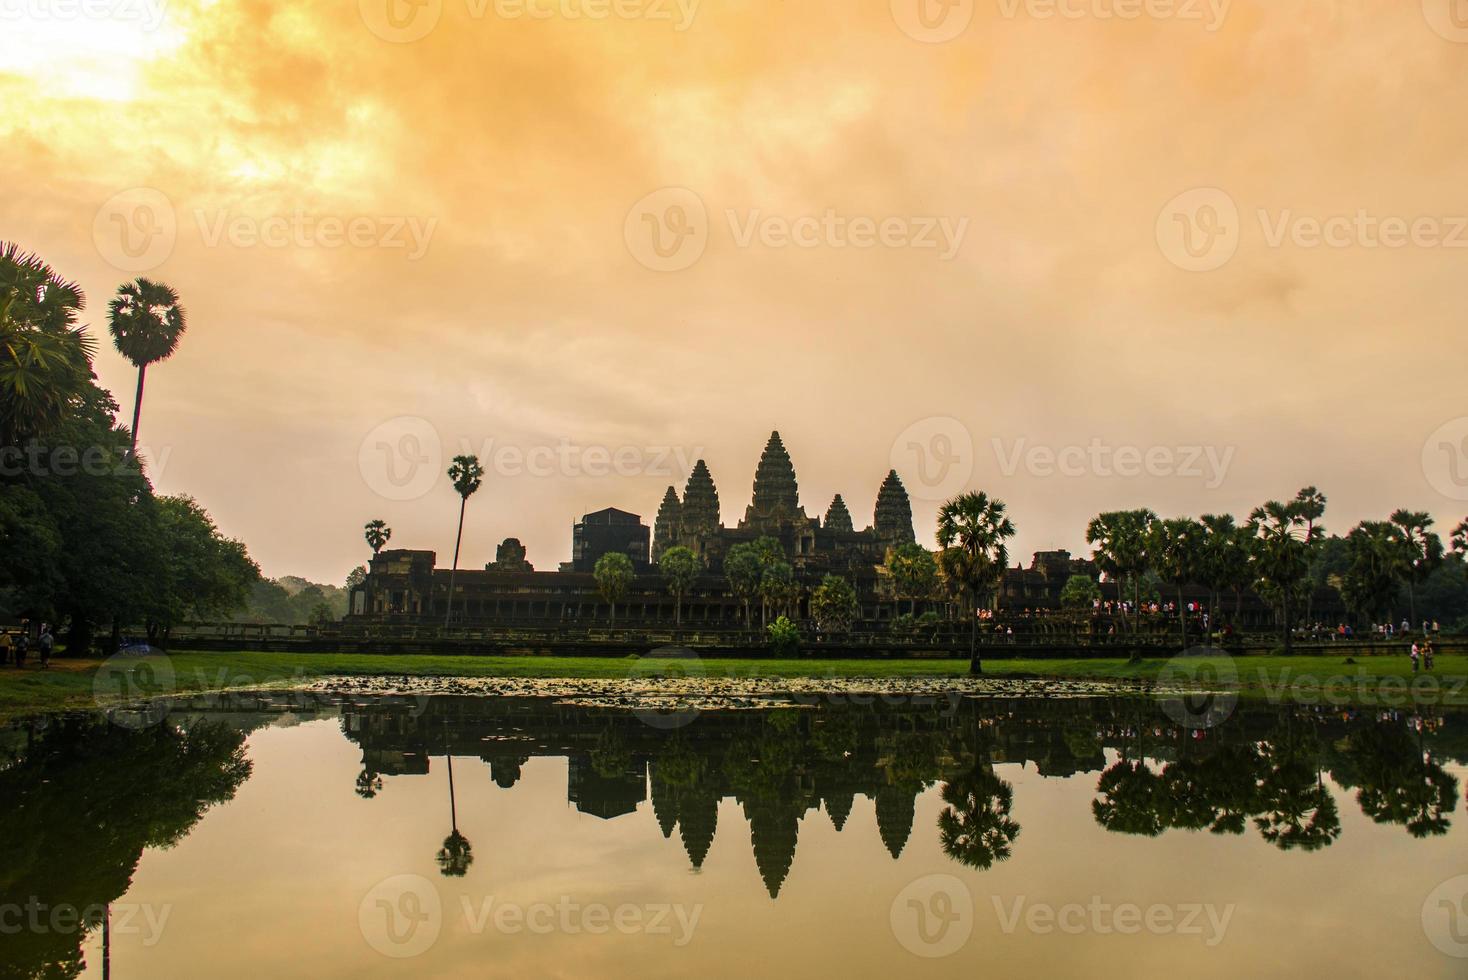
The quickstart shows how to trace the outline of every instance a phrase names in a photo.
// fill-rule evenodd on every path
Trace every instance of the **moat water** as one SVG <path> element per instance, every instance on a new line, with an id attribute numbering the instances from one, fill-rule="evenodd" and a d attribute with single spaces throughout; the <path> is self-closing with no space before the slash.
<path id="1" fill-rule="evenodd" d="M 1181 714 L 1173 703 L 1116 696 L 814 699 L 796 706 L 599 704 L 558 697 L 330 694 L 321 692 L 182 701 L 133 712 L 40 719 L 0 731 L 0 977 L 70 976 L 179 977 L 861 976 L 1208 977 L 1358 976 L 1457 977 L 1468 973 L 1468 814 L 1463 811 L 1468 714 L 1446 709 L 1372 711 L 1238 704 L 1213 714 Z"/>

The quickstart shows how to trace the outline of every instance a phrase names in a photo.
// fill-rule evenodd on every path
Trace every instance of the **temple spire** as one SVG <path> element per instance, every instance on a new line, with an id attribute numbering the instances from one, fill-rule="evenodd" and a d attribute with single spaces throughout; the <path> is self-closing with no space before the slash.
<path id="1" fill-rule="evenodd" d="M 772 433 L 757 467 L 753 491 L 752 510 L 759 515 L 769 515 L 777 513 L 794 514 L 799 508 L 799 495 L 797 478 L 792 462 L 778 431 Z"/>
<path id="2" fill-rule="evenodd" d="M 651 559 L 656 563 L 667 549 L 677 544 L 682 518 L 682 506 L 675 488 L 671 486 L 667 489 L 656 518 Z"/>
<path id="3" fill-rule="evenodd" d="M 842 496 L 838 493 L 834 498 L 826 514 L 823 524 L 825 530 L 843 533 L 853 533 L 854 527 L 850 513 Z"/>
<path id="4" fill-rule="evenodd" d="M 878 536 L 893 545 L 916 542 L 916 536 L 913 528 L 912 513 L 909 497 L 897 472 L 892 470 L 882 485 L 877 498 L 874 517 L 874 527 Z"/>
<path id="5" fill-rule="evenodd" d="M 721 527 L 720 501 L 717 490 L 705 461 L 698 460 L 685 487 L 681 515 L 681 527 L 684 534 L 706 534 Z"/>

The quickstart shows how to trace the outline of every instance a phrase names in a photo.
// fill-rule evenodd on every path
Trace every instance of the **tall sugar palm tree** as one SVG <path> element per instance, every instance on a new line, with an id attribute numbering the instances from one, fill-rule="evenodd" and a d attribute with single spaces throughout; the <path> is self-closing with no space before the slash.
<path id="1" fill-rule="evenodd" d="M 1426 512 L 1414 512 L 1402 509 L 1391 514 L 1390 522 L 1399 529 L 1407 543 L 1407 561 L 1402 570 L 1402 577 L 1408 588 L 1410 616 L 1412 625 L 1417 626 L 1415 592 L 1417 587 L 1425 582 L 1442 562 L 1444 555 L 1444 549 L 1440 537 L 1431 530 L 1436 521 Z"/>
<path id="2" fill-rule="evenodd" d="M 174 290 L 165 284 L 139 277 L 136 281 L 122 285 L 109 305 L 110 329 L 116 349 L 138 369 L 138 381 L 131 434 L 133 450 L 136 450 L 146 371 L 149 365 L 166 359 L 174 353 L 186 328 L 186 315 Z"/>
<path id="3" fill-rule="evenodd" d="M 972 608 L 971 637 L 971 673 L 983 673 L 977 645 L 978 614 L 981 598 L 997 593 L 1007 567 L 1007 541 L 1015 535 L 1015 527 L 1005 513 L 1006 507 L 1002 501 L 990 498 L 985 492 L 964 494 L 946 503 L 939 512 L 937 524 L 937 539 L 941 549 L 939 563 L 946 579 L 970 597 Z"/>
<path id="4" fill-rule="evenodd" d="M 465 513 L 468 499 L 481 487 L 484 474 L 484 470 L 476 455 L 456 456 L 447 473 L 461 499 L 461 504 L 453 563 L 450 580 L 445 621 L 445 628 L 451 623 L 457 566 L 459 559 Z"/>
<path id="5" fill-rule="evenodd" d="M 1187 622 L 1183 601 L 1183 586 L 1200 578 L 1201 548 L 1204 531 L 1202 525 L 1189 518 L 1178 518 L 1154 522 L 1151 540 L 1148 545 L 1159 575 L 1176 588 L 1177 611 L 1182 649 L 1187 650 Z"/>
<path id="6" fill-rule="evenodd" d="M 382 549 L 391 540 L 392 532 L 384 520 L 376 519 L 367 523 L 364 528 L 364 536 L 366 541 L 372 549 L 375 558 Z"/>
<path id="7" fill-rule="evenodd" d="M 1312 527 L 1295 502 L 1270 501 L 1252 511 L 1248 528 L 1251 539 L 1254 576 L 1261 593 L 1273 601 L 1281 613 L 1283 646 L 1286 654 L 1292 653 L 1294 612 L 1300 593 L 1308 584 L 1310 556 L 1323 531 L 1319 526 Z"/>
<path id="8" fill-rule="evenodd" d="M 1120 582 L 1129 577 L 1133 587 L 1134 634 L 1140 628 L 1140 600 L 1141 580 L 1150 567 L 1148 551 L 1151 529 L 1158 517 L 1153 511 L 1146 509 L 1104 513 L 1090 521 L 1087 531 L 1087 543 L 1095 547 L 1094 559 L 1103 571 Z"/>
<path id="9" fill-rule="evenodd" d="M 1295 499 L 1294 503 L 1300 514 L 1306 520 L 1306 539 L 1312 550 L 1311 561 L 1312 567 L 1319 553 L 1324 534 L 1318 523 L 1325 513 L 1329 498 L 1314 486 L 1309 486 L 1299 491 Z M 1314 580 L 1312 575 L 1311 584 L 1306 594 L 1306 625 L 1313 625 L 1313 614 Z"/>

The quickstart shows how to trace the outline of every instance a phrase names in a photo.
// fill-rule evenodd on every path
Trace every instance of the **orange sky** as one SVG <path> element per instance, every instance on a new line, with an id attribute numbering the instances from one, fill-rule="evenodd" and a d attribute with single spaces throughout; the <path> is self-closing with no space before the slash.
<path id="1" fill-rule="evenodd" d="M 447 482 L 411 478 L 468 447 L 486 457 L 492 473 L 470 505 L 464 565 L 478 567 L 512 534 L 542 569 L 566 559 L 575 516 L 611 504 L 652 517 L 665 486 L 685 481 L 684 459 L 707 456 L 731 523 L 743 514 L 758 454 L 772 428 L 783 431 L 812 514 L 842 492 L 859 526 L 869 521 L 879 481 L 894 464 L 907 480 L 924 541 L 942 494 L 972 486 L 1006 498 L 1021 532 L 1015 551 L 1082 547 L 1085 520 L 1100 510 L 1148 504 L 1165 513 L 1239 512 L 1313 482 L 1330 494 L 1332 531 L 1403 506 L 1432 510 L 1450 528 L 1468 511 L 1462 285 L 1467 271 L 1468 13 L 1459 0 L 920 0 L 529 0 L 307 2 L 104 0 L 83 12 L 61 0 L 0 5 L 0 230 L 85 284 L 93 327 L 105 333 L 105 301 L 121 281 L 143 272 L 178 288 L 191 316 L 180 353 L 151 372 L 141 434 L 160 490 L 192 493 L 275 574 L 339 581 L 365 554 L 360 525 L 381 516 L 396 529 L 392 545 L 452 551 L 456 501 Z M 133 374 L 109 346 L 97 371 L 130 411 Z"/>

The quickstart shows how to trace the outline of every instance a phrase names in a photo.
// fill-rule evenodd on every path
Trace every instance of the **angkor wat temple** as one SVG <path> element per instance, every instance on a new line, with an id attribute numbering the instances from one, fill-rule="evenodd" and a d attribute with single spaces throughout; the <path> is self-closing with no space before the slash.
<path id="1" fill-rule="evenodd" d="M 917 541 L 909 496 L 898 473 L 890 470 L 876 492 L 871 526 L 857 531 L 848 503 L 837 493 L 821 517 L 809 515 L 802 504 L 796 470 L 780 435 L 773 432 L 756 466 L 750 502 L 737 526 L 725 526 L 719 490 L 705 460 L 697 461 L 680 496 L 676 487 L 668 487 L 651 530 L 638 515 L 612 508 L 586 515 L 572 529 L 572 560 L 553 572 L 535 571 L 519 539 L 507 539 L 484 570 L 459 570 L 454 578 L 453 623 L 469 626 L 524 625 L 595 625 L 606 622 L 608 610 L 592 573 L 599 558 L 617 551 L 629 555 L 637 576 L 618 608 L 618 624 L 672 624 L 678 617 L 675 602 L 658 571 L 657 560 L 670 548 L 682 545 L 701 557 L 704 573 L 683 602 L 681 622 L 696 627 L 738 625 L 746 612 L 722 575 L 724 556 L 737 544 L 769 537 L 779 542 L 803 592 L 796 615 L 807 615 L 809 593 L 828 574 L 835 573 L 853 583 L 861 606 L 859 621 L 876 624 L 897 615 L 883 567 L 890 550 Z M 439 568 L 433 551 L 393 550 L 375 555 L 365 581 L 351 592 L 349 622 L 440 626 L 449 614 L 450 570 Z M 999 607 L 1015 610 L 1058 609 L 1061 590 L 1073 574 L 1100 578 L 1095 564 L 1062 551 L 1037 553 L 1029 565 L 1010 568 L 1000 592 Z M 911 604 L 913 612 L 943 607 L 941 598 Z M 1115 585 L 1102 583 L 1103 595 L 1115 596 Z M 1261 604 L 1253 618 L 1268 614 Z"/>

